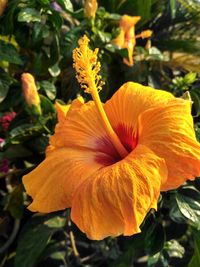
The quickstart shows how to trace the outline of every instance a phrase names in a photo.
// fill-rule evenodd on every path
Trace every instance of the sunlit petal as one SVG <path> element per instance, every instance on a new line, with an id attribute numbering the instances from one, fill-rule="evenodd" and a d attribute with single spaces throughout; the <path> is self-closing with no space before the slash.
<path id="1" fill-rule="evenodd" d="M 23 181 L 25 188 L 27 192 L 33 199 L 33 201 L 29 207 L 29 209 L 33 211 L 46 212 L 50 212 L 63 209 L 70 207 L 72 198 L 74 192 L 78 187 L 86 178 L 92 174 L 102 166 L 101 164 L 96 162 L 95 158 L 97 155 L 97 153 L 89 151 L 71 149 L 67 148 L 63 148 L 59 149 L 56 149 L 52 152 L 48 154 L 45 160 L 36 168 L 31 172 L 23 177 Z"/>
<path id="2" fill-rule="evenodd" d="M 106 112 L 110 122 L 112 126 L 118 135 L 122 140 L 123 144 L 127 147 L 129 151 L 134 148 L 137 136 L 138 126 L 138 118 L 141 113 L 150 108 L 158 105 L 162 103 L 167 103 L 169 100 L 174 98 L 172 94 L 161 90 L 156 90 L 152 88 L 135 83 L 129 82 L 122 86 L 113 96 L 110 100 L 108 100 L 104 106 Z"/>
<path id="3" fill-rule="evenodd" d="M 122 234 L 127 235 L 131 235 L 140 232 L 140 226 L 146 215 L 149 210 L 157 207 L 157 200 L 159 195 L 161 176 L 164 180 L 167 175 L 167 170 L 164 161 L 159 158 L 146 147 L 144 146 L 138 146 L 134 151 L 121 161 L 117 163 L 99 170 L 89 177 L 76 191 L 72 204 L 72 219 L 78 226 L 89 238 L 98 240 L 110 235 L 115 236 Z"/>
<path id="4" fill-rule="evenodd" d="M 162 184 L 162 190 L 167 190 L 176 188 L 182 184 L 188 179 L 194 179 L 195 177 L 200 175 L 200 145 L 196 140 L 193 125 L 193 120 L 191 114 L 191 102 L 180 99 L 176 99 L 163 106 L 159 106 L 146 111 L 141 115 L 140 122 L 140 126 L 139 143 L 148 147 L 156 153 L 160 157 L 164 158 L 169 172 L 167 181 Z"/>

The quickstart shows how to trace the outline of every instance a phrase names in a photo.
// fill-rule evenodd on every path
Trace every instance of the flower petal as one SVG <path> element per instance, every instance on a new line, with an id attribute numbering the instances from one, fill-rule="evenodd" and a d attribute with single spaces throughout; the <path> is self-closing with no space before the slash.
<path id="1" fill-rule="evenodd" d="M 54 135 L 50 137 L 49 144 L 50 142 L 50 146 L 60 148 L 70 144 L 69 143 L 70 141 L 66 132 L 67 132 L 68 128 L 67 118 L 70 117 L 76 116 L 81 108 L 82 106 L 86 106 L 82 104 L 84 104 L 84 99 L 81 97 L 76 98 L 78 99 L 73 100 L 72 104 L 68 106 L 69 107 L 64 109 L 59 103 L 58 105 L 57 103 L 56 108 L 58 115 L 58 122 L 56 126 Z"/>
<path id="2" fill-rule="evenodd" d="M 58 102 L 56 102 L 55 105 L 58 117 L 58 121 L 61 122 L 64 120 L 70 108 L 70 104 L 66 105 L 62 105 Z"/>
<path id="3" fill-rule="evenodd" d="M 94 152 L 88 151 L 71 149 L 67 148 L 63 148 L 59 149 L 56 149 L 47 155 L 46 159 L 35 169 L 31 172 L 23 177 L 23 182 L 26 190 L 29 195 L 33 198 L 33 202 L 28 208 L 33 211 L 46 212 L 50 212 L 58 210 L 64 209 L 71 206 L 71 202 L 74 192 L 78 187 L 86 178 L 92 174 L 102 166 L 101 164 L 96 162 L 95 157 L 99 154 Z"/>
<path id="4" fill-rule="evenodd" d="M 71 215 L 72 219 L 83 232 L 91 239 L 99 240 L 109 236 L 117 236 L 121 234 L 130 235 L 140 232 L 139 228 L 149 210 L 157 207 L 157 201 L 160 190 L 161 177 L 166 178 L 167 174 L 167 170 L 164 161 L 158 157 L 147 148 L 144 146 L 137 146 L 137 148 L 123 160 L 117 163 L 99 170 L 89 177 L 77 190 L 74 196 L 72 204 L 72 211 Z"/>
<path id="5" fill-rule="evenodd" d="M 106 102 L 104 107 L 110 122 L 115 130 L 119 124 L 124 124 L 128 126 L 133 127 L 133 126 L 137 127 L 138 116 L 144 111 L 159 104 L 163 103 L 167 103 L 169 100 L 175 97 L 170 93 L 166 92 L 162 90 L 158 90 L 132 82 L 128 82 L 123 85 L 120 88 L 112 97 L 111 99 Z"/>
<path id="6" fill-rule="evenodd" d="M 138 133 L 138 118 L 141 113 L 150 108 L 158 105 L 167 103 L 169 100 L 175 97 L 171 94 L 162 90 L 158 90 L 132 82 L 128 82 L 121 87 L 113 96 L 110 100 L 105 103 L 104 107 L 110 122 L 113 128 L 119 137 L 121 141 L 126 148 L 129 152 L 133 150 L 137 144 Z"/>
<path id="7" fill-rule="evenodd" d="M 128 31 L 131 28 L 136 25 L 141 18 L 140 16 L 134 16 L 124 15 L 121 17 L 120 24 L 120 28 L 121 26 L 123 30 L 124 28 L 124 31 Z"/>
<path id="8" fill-rule="evenodd" d="M 50 139 L 50 144 L 56 147 L 67 147 L 86 148 L 92 150 L 97 150 L 108 154 L 114 157 L 117 153 L 108 137 L 103 125 L 97 109 L 93 101 L 83 104 L 80 102 L 75 102 L 73 101 L 65 120 L 56 126 L 55 133 Z M 159 103 L 163 103 L 169 101 L 167 100 L 174 97 L 166 92 L 157 90 L 130 82 L 122 86 L 118 91 L 104 106 L 110 122 L 112 126 L 120 138 L 126 137 L 126 131 L 133 133 L 133 136 L 137 128 L 137 123 L 139 114 L 146 109 Z M 131 148 L 132 150 L 135 146 L 135 141 L 132 141 Z"/>
<path id="9" fill-rule="evenodd" d="M 191 114 L 191 102 L 181 99 L 175 99 L 164 106 L 160 106 L 149 110 L 141 114 L 140 121 L 140 126 L 139 143 L 148 147 L 158 155 L 159 157 L 164 158 L 168 169 L 168 178 L 166 182 L 163 182 L 161 189 L 165 191 L 167 190 L 176 188 L 182 184 L 188 179 L 194 179 L 195 177 L 200 175 L 200 145 L 196 140 L 193 125 L 193 120 Z"/>
<path id="10" fill-rule="evenodd" d="M 87 149 L 106 153 L 110 155 L 115 156 L 117 153 L 107 134 L 105 130 L 97 109 L 93 101 L 89 101 L 89 102 L 82 105 L 78 107 L 71 107 L 64 122 L 57 125 L 56 128 L 55 133 L 50 139 L 50 144 L 59 147 L 70 147 L 79 149 Z"/>

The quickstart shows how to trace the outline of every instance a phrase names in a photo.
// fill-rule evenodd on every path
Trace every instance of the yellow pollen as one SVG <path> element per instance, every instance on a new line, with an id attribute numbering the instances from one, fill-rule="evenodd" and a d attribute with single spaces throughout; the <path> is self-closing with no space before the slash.
<path id="1" fill-rule="evenodd" d="M 93 51 L 88 47 L 89 41 L 88 37 L 85 35 L 78 40 L 79 47 L 73 50 L 73 57 L 74 63 L 73 65 L 77 73 L 76 77 L 81 87 L 86 93 L 90 93 L 94 101 L 98 111 L 103 123 L 105 129 L 113 144 L 120 155 L 123 158 L 129 154 L 122 144 L 119 138 L 113 129 L 109 121 L 102 104 L 98 92 L 101 90 L 104 83 L 101 79 L 101 77 L 99 74 L 100 68 L 101 66 L 97 56 L 98 54 L 98 50 L 97 48 Z"/>

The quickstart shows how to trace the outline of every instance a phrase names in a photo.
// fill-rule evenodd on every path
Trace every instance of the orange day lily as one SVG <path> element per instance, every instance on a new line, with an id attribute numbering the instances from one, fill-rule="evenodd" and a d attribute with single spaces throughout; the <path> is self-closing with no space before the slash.
<path id="1" fill-rule="evenodd" d="M 56 126 L 55 133 L 50 139 L 50 148 L 47 153 L 46 158 L 36 169 L 22 178 L 26 191 L 34 199 L 28 208 L 32 211 L 49 212 L 65 209 L 71 206 L 71 217 L 75 224 L 91 239 L 99 240 L 109 236 L 117 236 L 122 234 L 128 236 L 140 232 L 140 226 L 150 209 L 156 209 L 159 192 L 177 188 L 188 179 L 193 179 L 200 174 L 200 146 L 195 137 L 191 112 L 191 102 L 180 98 L 176 98 L 170 93 L 130 82 L 123 85 L 105 104 L 101 103 L 98 93 L 103 84 L 99 74 L 100 64 L 97 60 L 98 50 L 93 51 L 88 48 L 89 39 L 85 36 L 79 40 L 79 47 L 73 51 L 74 66 L 77 72 L 77 78 L 85 92 L 90 93 L 94 100 L 84 103 L 82 97 L 73 101 L 68 111 L 65 106 L 57 105 L 59 123 Z"/>
<path id="2" fill-rule="evenodd" d="M 133 57 L 134 49 L 136 45 L 136 39 L 138 38 L 142 38 L 142 39 L 151 37 L 152 33 L 152 31 L 148 30 L 144 31 L 135 37 L 135 26 L 141 18 L 140 16 L 134 16 L 124 15 L 121 17 L 120 24 L 120 32 L 118 36 L 112 42 L 120 48 L 126 48 L 128 51 L 128 59 L 124 58 L 124 63 L 128 65 L 129 66 L 133 66 L 134 64 Z"/>

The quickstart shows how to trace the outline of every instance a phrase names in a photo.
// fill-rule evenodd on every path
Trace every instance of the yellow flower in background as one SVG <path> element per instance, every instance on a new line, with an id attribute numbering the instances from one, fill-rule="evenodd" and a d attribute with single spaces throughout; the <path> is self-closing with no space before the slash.
<path id="1" fill-rule="evenodd" d="M 31 172 L 23 177 L 23 181 L 26 191 L 34 200 L 28 208 L 33 211 L 48 212 L 65 209 L 71 207 L 71 217 L 75 224 L 91 239 L 99 240 L 109 236 L 117 236 L 122 234 L 128 236 L 140 232 L 140 226 L 150 209 L 157 209 L 157 201 L 161 191 L 177 188 L 188 179 L 193 179 L 200 174 L 200 146 L 195 137 L 191 112 L 191 101 L 176 98 L 170 93 L 130 82 L 123 85 L 105 104 L 101 103 L 98 93 L 103 84 L 99 75 L 100 65 L 97 59 L 98 50 L 93 51 L 88 48 L 89 39 L 85 36 L 79 40 L 79 47 L 73 51 L 74 65 L 77 72 L 77 77 L 83 89 L 92 96 L 93 100 L 86 103 L 81 99 L 74 100 L 69 108 L 57 106 L 58 116 L 58 123 L 55 129 L 55 133 L 50 139 L 50 149 L 44 161 Z"/>
<path id="2" fill-rule="evenodd" d="M 33 76 L 29 73 L 23 73 L 21 77 L 23 93 L 25 100 L 27 104 L 30 108 L 34 108 L 36 112 L 37 110 L 38 115 L 41 114 L 40 99 L 35 82 L 35 80 Z"/>
<path id="3" fill-rule="evenodd" d="M 9 0 L 0 0 L 0 16 L 3 14 L 6 8 L 8 1 Z"/>
<path id="4" fill-rule="evenodd" d="M 97 0 L 85 0 L 84 11 L 85 17 L 90 18 L 95 18 L 96 13 L 98 6 Z"/>
<path id="5" fill-rule="evenodd" d="M 134 53 L 134 49 L 136 45 L 136 39 L 138 38 L 142 38 L 142 39 L 146 38 L 150 38 L 152 34 L 152 31 L 148 30 L 142 32 L 138 35 L 135 35 L 135 26 L 141 18 L 140 16 L 134 16 L 124 15 L 121 17 L 120 24 L 120 32 L 118 36 L 112 42 L 120 48 L 126 48 L 128 51 L 128 59 L 126 58 L 123 59 L 124 63 L 128 65 L 129 66 L 133 66 L 134 64 L 133 57 Z"/>
<path id="6" fill-rule="evenodd" d="M 141 18 L 140 16 L 132 16 L 124 15 L 121 17 L 120 24 L 120 32 L 117 38 L 113 40 L 113 43 L 117 45 L 118 47 L 122 48 L 126 48 L 128 51 L 128 59 L 124 58 L 124 63 L 130 66 L 133 66 L 134 62 L 133 61 L 133 54 L 136 43 L 135 32 L 135 26 L 137 23 Z"/>

